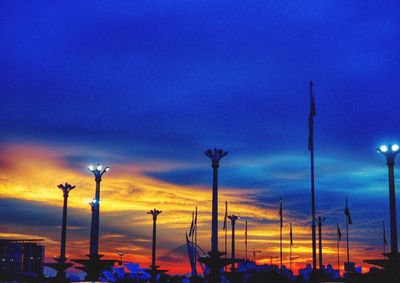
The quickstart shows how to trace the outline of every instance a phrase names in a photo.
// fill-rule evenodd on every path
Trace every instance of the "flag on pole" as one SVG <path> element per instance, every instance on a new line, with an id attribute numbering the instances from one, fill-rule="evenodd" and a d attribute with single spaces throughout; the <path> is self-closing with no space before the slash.
<path id="1" fill-rule="evenodd" d="M 352 221 L 350 213 L 348 206 L 348 202 L 346 197 L 346 203 L 345 212 L 346 218 L 348 222 L 348 224 L 350 224 L 351 226 L 352 222 Z"/>
<path id="2" fill-rule="evenodd" d="M 280 219 L 280 227 L 283 227 L 283 218 L 282 203 L 282 198 L 280 198 L 280 207 L 279 211 Z"/>
<path id="3" fill-rule="evenodd" d="M 225 213 L 224 217 L 223 230 L 227 229 L 227 225 L 228 209 L 228 205 L 226 200 L 225 205 Z"/>
<path id="4" fill-rule="evenodd" d="M 341 229 L 340 231 L 339 225 L 337 222 L 337 233 L 338 241 L 340 242 L 342 238 Z"/>
<path id="5" fill-rule="evenodd" d="M 292 224 L 290 221 L 290 245 L 293 246 L 293 235 L 292 228 Z"/>
<path id="6" fill-rule="evenodd" d="M 314 117 L 316 114 L 315 100 L 314 98 L 313 85 L 314 85 L 312 81 L 310 81 L 310 109 L 308 125 L 309 127 L 309 135 L 308 148 L 310 152 L 313 148 L 313 131 Z"/>
<path id="7" fill-rule="evenodd" d="M 248 229 L 247 231 L 248 227 L 248 223 L 246 220 L 245 225 L 245 245 L 247 245 L 247 237 L 248 235 L 247 233 Z"/>
<path id="8" fill-rule="evenodd" d="M 386 238 L 385 225 L 384 220 L 383 223 L 383 237 L 384 245 L 388 245 Z"/>
<path id="9" fill-rule="evenodd" d="M 192 233 L 194 225 L 194 212 L 192 212 L 192 220 L 189 233 L 189 237 L 193 236 L 192 235 Z"/>

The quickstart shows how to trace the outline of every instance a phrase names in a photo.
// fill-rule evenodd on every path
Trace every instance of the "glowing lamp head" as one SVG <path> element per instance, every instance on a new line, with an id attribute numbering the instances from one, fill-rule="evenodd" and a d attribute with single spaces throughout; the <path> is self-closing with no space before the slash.
<path id="1" fill-rule="evenodd" d="M 380 151 L 384 153 L 386 153 L 388 151 L 388 147 L 385 145 L 381 145 L 379 148 Z"/>
<path id="2" fill-rule="evenodd" d="M 99 163 L 96 168 L 97 170 L 101 171 L 102 169 L 102 167 Z"/>
<path id="3" fill-rule="evenodd" d="M 111 169 L 108 167 L 107 167 L 103 170 L 106 172 L 107 172 Z"/>
<path id="4" fill-rule="evenodd" d="M 89 165 L 88 168 L 91 172 L 92 171 L 94 170 L 94 167 L 91 165 Z"/>
<path id="5" fill-rule="evenodd" d="M 398 150 L 400 149 L 399 145 L 395 144 L 391 146 L 391 150 L 394 152 L 400 151 Z"/>

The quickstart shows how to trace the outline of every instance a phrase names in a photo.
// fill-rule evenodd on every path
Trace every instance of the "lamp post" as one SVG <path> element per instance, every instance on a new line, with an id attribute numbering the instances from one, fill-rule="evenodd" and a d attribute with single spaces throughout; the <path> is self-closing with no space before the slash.
<path id="1" fill-rule="evenodd" d="M 390 253 L 384 253 L 384 256 L 388 259 L 376 259 L 364 260 L 364 262 L 375 265 L 383 267 L 387 273 L 387 275 L 391 278 L 391 282 L 399 282 L 400 276 L 399 269 L 400 271 L 400 256 L 398 250 L 397 226 L 396 213 L 395 183 L 394 176 L 394 169 L 395 159 L 400 150 L 400 146 L 396 144 L 383 145 L 376 149 L 376 150 L 386 158 L 388 168 L 389 190 L 390 221 L 391 250 Z"/>
<path id="2" fill-rule="evenodd" d="M 326 219 L 327 218 L 322 218 L 320 215 L 317 219 L 317 222 L 319 234 L 319 267 L 321 271 L 323 265 L 322 256 L 322 224 Z"/>
<path id="3" fill-rule="evenodd" d="M 95 167 L 90 165 L 88 168 L 93 174 L 95 178 L 96 185 L 95 192 L 95 196 L 89 203 L 91 207 L 92 216 L 91 219 L 90 246 L 89 255 L 88 254 L 89 259 L 73 259 L 72 261 L 84 266 L 76 268 L 83 270 L 86 274 L 85 281 L 98 281 L 101 271 L 104 269 L 114 265 L 117 260 L 107 260 L 99 259 L 104 255 L 99 255 L 98 251 L 99 249 L 99 228 L 100 206 L 100 183 L 101 183 L 103 174 L 109 171 L 109 167 L 102 168 L 104 167 L 99 164 Z"/>
<path id="4" fill-rule="evenodd" d="M 156 209 L 150 211 L 146 213 L 152 215 L 153 219 L 153 224 L 152 243 L 152 264 L 150 265 L 150 269 L 148 270 L 151 276 L 150 281 L 151 283 L 155 283 L 157 274 L 163 273 L 167 271 L 158 270 L 159 266 L 156 265 L 156 226 L 157 216 L 163 211 L 160 211 Z"/>
<path id="5" fill-rule="evenodd" d="M 66 235 L 67 215 L 67 203 L 69 195 L 69 192 L 75 188 L 77 186 L 73 186 L 67 183 L 64 184 L 66 185 L 61 184 L 57 186 L 61 191 L 62 189 L 64 201 L 63 206 L 62 227 L 61 239 L 60 258 L 59 256 L 60 262 L 65 262 L 67 258 L 66 257 L 65 255 L 66 251 Z"/>
<path id="6" fill-rule="evenodd" d="M 218 254 L 218 174 L 219 162 L 222 158 L 228 154 L 228 152 L 225 152 L 221 149 L 215 149 L 213 150 L 209 149 L 204 152 L 206 156 L 210 158 L 212 163 L 213 173 L 213 182 L 212 205 L 212 225 L 211 246 L 211 253 L 215 255 Z"/>
<path id="7" fill-rule="evenodd" d="M 92 166 L 88 166 L 89 171 L 91 171 L 95 177 L 96 186 L 95 193 L 95 197 L 92 202 L 92 218 L 91 222 L 90 245 L 90 252 L 89 256 L 91 260 L 96 260 L 100 258 L 98 253 L 99 241 L 99 228 L 100 206 L 100 182 L 101 184 L 103 174 L 109 171 L 109 167 L 103 168 L 99 163 L 95 168 Z"/>
<path id="8" fill-rule="evenodd" d="M 214 148 L 214 150 L 209 149 L 203 152 L 205 155 L 210 158 L 211 162 L 211 166 L 213 169 L 212 197 L 212 221 L 211 244 L 211 250 L 208 255 L 199 259 L 199 261 L 207 265 L 211 269 L 207 276 L 207 281 L 214 283 L 221 282 L 221 278 L 220 269 L 230 263 L 230 260 L 220 258 L 224 253 L 218 251 L 218 173 L 219 163 L 222 158 L 229 153 L 221 149 Z"/>
<path id="9" fill-rule="evenodd" d="M 71 185 L 67 183 L 56 186 L 63 192 L 63 199 L 64 199 L 63 203 L 62 226 L 61 236 L 60 249 L 60 257 L 55 257 L 56 263 L 50 263 L 46 265 L 58 271 L 56 277 L 58 281 L 62 282 L 66 281 L 65 270 L 72 266 L 72 263 L 67 263 L 66 250 L 66 237 L 67 215 L 67 205 L 69 194 L 68 193 L 76 187 Z"/>
<path id="10" fill-rule="evenodd" d="M 398 256 L 398 244 L 397 231 L 396 208 L 395 188 L 394 175 L 394 169 L 395 159 L 400 149 L 399 145 L 395 144 L 394 145 L 388 144 L 390 145 L 383 145 L 376 149 L 380 154 L 384 155 L 387 161 L 388 170 L 389 186 L 389 192 L 390 214 L 390 220 L 391 242 L 391 253 L 390 251 L 391 256 Z"/>
<path id="11" fill-rule="evenodd" d="M 232 229 L 232 233 L 231 248 L 232 249 L 231 254 L 231 258 L 232 262 L 231 271 L 234 272 L 235 270 L 235 226 L 236 222 L 239 218 L 240 217 L 233 214 L 231 215 L 229 215 L 228 218 L 231 222 Z"/>

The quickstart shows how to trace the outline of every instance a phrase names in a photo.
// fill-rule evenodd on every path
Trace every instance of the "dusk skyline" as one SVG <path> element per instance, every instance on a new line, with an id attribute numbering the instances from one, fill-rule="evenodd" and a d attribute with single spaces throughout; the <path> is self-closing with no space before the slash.
<path id="1" fill-rule="evenodd" d="M 241 216 L 236 225 L 237 255 L 244 258 L 244 222 L 248 221 L 249 253 L 254 248 L 263 252 L 257 255 L 258 262 L 270 262 L 270 256 L 279 256 L 279 198 L 283 198 L 284 234 L 284 255 L 289 256 L 289 222 L 293 223 L 293 255 L 300 258 L 292 263 L 296 270 L 311 262 L 310 193 L 310 165 L 308 148 L 309 80 L 314 82 L 316 113 L 314 123 L 316 215 L 328 218 L 323 226 L 324 262 L 336 265 L 336 222 L 344 232 L 346 196 L 354 223 L 350 228 L 351 258 L 359 265 L 370 267 L 361 260 L 382 257 L 382 221 L 389 222 L 387 167 L 384 159 L 374 149 L 382 144 L 399 142 L 400 107 L 399 5 L 396 1 L 352 3 L 329 1 L 308 4 L 285 1 L 274 2 L 190 1 L 121 1 L 114 5 L 106 2 L 20 3 L 2 3 L 0 14 L 4 20 L 0 32 L 0 121 L 0 238 L 46 238 L 46 258 L 59 254 L 62 195 L 56 185 L 67 182 L 76 186 L 69 199 L 67 255 L 71 258 L 87 254 L 89 249 L 90 209 L 88 202 L 94 196 L 94 181 L 86 166 L 100 163 L 111 168 L 102 181 L 100 240 L 100 253 L 118 259 L 116 252 L 127 252 L 125 259 L 148 266 L 151 260 L 151 220 L 145 212 L 156 207 L 164 212 L 158 217 L 158 264 L 174 273 L 190 272 L 189 260 L 176 264 L 166 253 L 185 244 L 185 232 L 189 230 L 192 210 L 199 208 L 199 242 L 205 251 L 210 249 L 211 217 L 211 167 L 202 150 L 219 147 L 230 152 L 221 162 L 219 206 L 219 244 L 223 246 L 223 221 L 225 200 L 229 203 L 229 213 Z M 345 242 L 342 240 L 343 262 L 345 258 Z M 399 170 L 396 165 L 395 176 L 397 186 Z"/>

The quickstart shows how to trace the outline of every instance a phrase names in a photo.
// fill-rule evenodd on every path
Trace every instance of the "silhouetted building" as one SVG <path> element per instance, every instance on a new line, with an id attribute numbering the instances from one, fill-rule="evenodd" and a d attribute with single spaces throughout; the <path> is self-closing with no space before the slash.
<path id="1" fill-rule="evenodd" d="M 17 281 L 30 280 L 41 277 L 43 276 L 44 256 L 45 248 L 43 244 L 44 240 L 40 239 L 12 240 L 0 239 L 0 280 L 10 281 L 13 280 Z"/>

